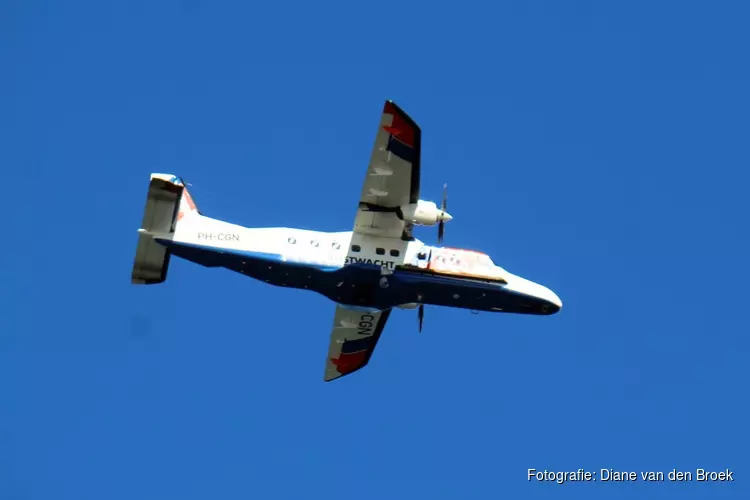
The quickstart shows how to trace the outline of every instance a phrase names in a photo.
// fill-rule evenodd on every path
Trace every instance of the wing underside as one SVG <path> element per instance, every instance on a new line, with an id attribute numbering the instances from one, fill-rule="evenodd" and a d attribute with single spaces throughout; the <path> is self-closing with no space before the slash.
<path id="1" fill-rule="evenodd" d="M 337 304 L 330 340 L 329 350 L 324 377 L 324 381 L 331 381 L 357 371 L 368 364 L 389 316 L 391 310 L 369 312 L 361 310 L 355 310 Z"/>
<path id="2" fill-rule="evenodd" d="M 353 232 L 388 237 L 402 237 L 405 230 L 410 235 L 412 224 L 403 222 L 397 213 L 400 206 L 416 203 L 419 199 L 420 185 L 421 133 L 419 126 L 399 107 L 391 101 L 386 101 L 384 106 L 364 184 L 360 196 L 359 205 Z"/>
<path id="3" fill-rule="evenodd" d="M 400 107 L 391 101 L 386 101 L 383 110 L 360 198 L 354 226 L 354 233 L 381 237 L 411 239 L 411 223 L 403 222 L 401 206 L 418 203 L 420 189 L 421 129 Z M 337 305 L 332 329 L 324 379 L 329 382 L 361 369 L 368 364 L 389 316 L 391 310 L 369 312 L 362 309 Z"/>

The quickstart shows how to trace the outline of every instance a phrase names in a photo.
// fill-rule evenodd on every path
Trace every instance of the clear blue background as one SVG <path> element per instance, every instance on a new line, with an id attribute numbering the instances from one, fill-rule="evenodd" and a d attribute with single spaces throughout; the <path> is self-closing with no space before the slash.
<path id="1" fill-rule="evenodd" d="M 580 1 L 406 2 L 4 1 L 0 10 L 3 275 L 0 329 L 0 500 L 335 498 L 748 498 L 748 222 L 750 76 L 747 2 L 618 2 Z M 443 182 L 449 183 L 451 213 L 446 244 L 486 250 L 500 266 L 553 288 L 566 304 L 556 317 L 529 317 L 428 308 L 422 336 L 413 311 L 396 311 L 368 368 L 328 385 L 322 379 L 334 304 L 312 293 L 270 287 L 224 270 L 212 270 L 174 259 L 165 285 L 133 287 L 129 279 L 150 171 L 183 174 L 204 214 L 249 226 L 291 226 L 331 231 L 350 230 L 384 98 L 398 102 L 423 127 L 423 198 L 439 200 Z M 526 469 L 573 470 L 735 470 L 735 483 L 564 484 L 528 482 Z M 437 231 L 423 228 L 417 236 L 434 244 Z"/>

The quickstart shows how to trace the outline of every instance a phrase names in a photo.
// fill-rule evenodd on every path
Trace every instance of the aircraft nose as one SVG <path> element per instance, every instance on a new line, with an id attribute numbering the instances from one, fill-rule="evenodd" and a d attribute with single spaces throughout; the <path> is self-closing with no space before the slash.
<path id="1" fill-rule="evenodd" d="M 442 212 L 440 218 L 445 222 L 447 222 L 453 219 L 453 217 L 447 212 Z"/>
<path id="2" fill-rule="evenodd" d="M 552 301 L 552 302 L 558 309 L 558 311 L 561 310 L 563 305 L 561 300 L 558 295 L 553 292 L 553 294 L 552 294 L 554 298 Z"/>
<path id="3" fill-rule="evenodd" d="M 558 295 L 551 290 L 547 289 L 548 293 L 546 299 L 550 305 L 550 313 L 555 313 L 559 312 L 562 308 L 562 302 Z"/>

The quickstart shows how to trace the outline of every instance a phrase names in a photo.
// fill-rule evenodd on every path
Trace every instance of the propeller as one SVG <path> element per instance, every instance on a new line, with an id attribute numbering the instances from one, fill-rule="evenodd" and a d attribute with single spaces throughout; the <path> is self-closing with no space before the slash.
<path id="1" fill-rule="evenodd" d="M 441 215 L 438 227 L 438 244 L 442 244 L 443 239 L 444 235 L 445 219 L 447 208 L 447 184 L 448 183 L 444 184 L 443 196 L 441 204 Z"/>
<path id="2" fill-rule="evenodd" d="M 444 238 L 445 224 L 446 220 L 451 220 L 452 218 L 447 212 L 447 183 L 445 183 L 443 189 L 443 195 L 440 208 L 441 212 L 438 227 L 438 244 L 442 244 Z M 418 310 L 419 331 L 421 334 L 424 318 L 424 305 L 420 303 Z M 431 260 L 431 252 L 428 258 L 429 263 Z"/>
<path id="3" fill-rule="evenodd" d="M 420 303 L 418 310 L 419 330 L 420 334 L 421 333 L 423 324 L 424 316 L 424 305 Z"/>
<path id="4" fill-rule="evenodd" d="M 424 319 L 424 304 L 422 303 L 423 297 L 420 293 L 417 297 L 417 298 L 419 302 L 418 311 L 419 333 L 423 332 L 422 331 Z M 431 258 L 431 251 L 429 256 L 428 259 Z"/>

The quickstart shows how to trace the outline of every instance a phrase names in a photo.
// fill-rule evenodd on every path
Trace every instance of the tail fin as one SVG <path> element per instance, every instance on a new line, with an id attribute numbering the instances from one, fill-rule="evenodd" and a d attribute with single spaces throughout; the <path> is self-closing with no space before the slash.
<path id="1" fill-rule="evenodd" d="M 193 215 L 200 215 L 201 213 L 198 209 L 187 187 L 187 186 L 181 178 L 175 176 L 171 176 L 171 182 L 172 182 L 183 187 L 182 195 L 180 200 L 179 209 L 177 215 L 176 222 L 179 222 L 183 217 Z M 160 176 L 164 174 L 156 174 Z"/>
<path id="2" fill-rule="evenodd" d="M 154 284 L 161 283 L 166 280 L 169 263 L 170 253 L 166 247 L 158 243 L 158 239 L 171 239 L 177 224 L 182 219 L 200 214 L 182 179 L 174 175 L 156 173 L 151 175 L 145 209 L 141 226 L 135 260 L 133 266 L 131 280 L 133 284 Z"/>

